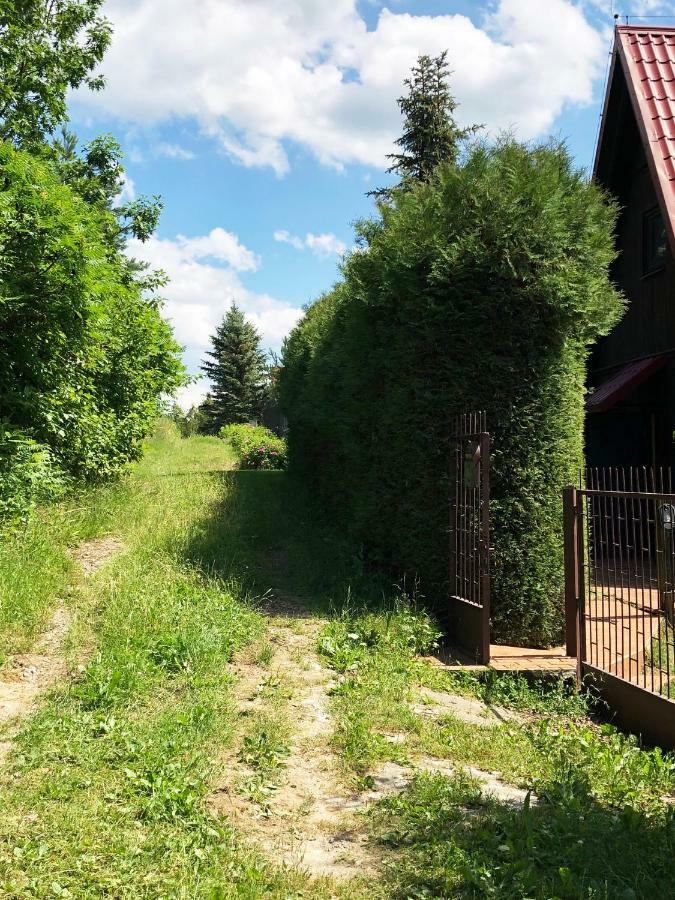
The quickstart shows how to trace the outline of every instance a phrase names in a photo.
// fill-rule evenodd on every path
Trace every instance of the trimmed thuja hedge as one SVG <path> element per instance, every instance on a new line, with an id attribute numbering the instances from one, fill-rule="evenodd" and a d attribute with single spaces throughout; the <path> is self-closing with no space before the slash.
<path id="1" fill-rule="evenodd" d="M 440 166 L 432 182 L 394 195 L 379 221 L 359 225 L 361 247 L 345 261 L 342 282 L 310 307 L 285 344 L 281 391 L 288 419 L 290 466 L 310 482 L 322 505 L 361 542 L 372 560 L 419 579 L 429 602 L 441 604 L 447 590 L 448 540 L 448 453 L 452 416 L 465 410 L 486 409 L 492 435 L 493 631 L 499 640 L 547 645 L 560 641 L 562 626 L 561 491 L 582 466 L 584 370 L 588 347 L 619 319 L 624 302 L 609 280 L 616 207 L 572 165 L 564 146 L 550 145 L 531 148 L 506 139 L 493 147 L 475 146 L 461 165 Z"/>

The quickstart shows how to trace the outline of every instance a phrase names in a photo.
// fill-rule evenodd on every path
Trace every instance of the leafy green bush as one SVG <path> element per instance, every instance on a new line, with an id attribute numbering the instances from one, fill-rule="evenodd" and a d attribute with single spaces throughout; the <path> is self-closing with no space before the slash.
<path id="1" fill-rule="evenodd" d="M 525 147 L 507 138 L 494 147 L 476 146 L 461 165 L 441 165 L 431 183 L 393 194 L 391 203 L 381 208 L 382 220 L 359 225 L 360 250 L 345 261 L 342 283 L 312 306 L 285 343 L 281 387 L 282 404 L 289 421 L 289 465 L 307 481 L 322 508 L 368 551 L 370 562 L 420 578 L 423 593 L 442 612 L 448 592 L 448 468 L 452 415 L 484 408 L 492 435 L 493 633 L 498 640 L 547 646 L 562 636 L 562 487 L 574 479 L 582 463 L 584 370 L 589 345 L 617 321 L 623 302 L 609 279 L 616 208 L 573 165 L 563 146 Z"/>
<path id="2" fill-rule="evenodd" d="M 230 443 L 237 455 L 242 469 L 280 470 L 286 468 L 286 444 L 284 440 L 278 437 L 264 427 L 245 424 L 231 424 L 221 428 L 219 436 Z"/>
<path id="3" fill-rule="evenodd" d="M 65 490 L 68 480 L 64 473 L 54 463 L 49 448 L 38 443 L 20 431 L 7 430 L 0 423 L 0 521 L 5 526 L 15 525 L 24 520 L 32 507 L 38 502 L 54 498 Z"/>
<path id="4" fill-rule="evenodd" d="M 55 466 L 75 477 L 91 480 L 113 476 L 140 455 L 142 442 L 157 414 L 160 395 L 177 387 L 182 381 L 182 367 L 169 325 L 161 318 L 159 301 L 151 295 L 162 279 L 146 274 L 123 254 L 112 238 L 121 234 L 114 212 L 85 200 L 61 180 L 54 167 L 5 143 L 0 145 L 0 420 L 48 449 Z"/>

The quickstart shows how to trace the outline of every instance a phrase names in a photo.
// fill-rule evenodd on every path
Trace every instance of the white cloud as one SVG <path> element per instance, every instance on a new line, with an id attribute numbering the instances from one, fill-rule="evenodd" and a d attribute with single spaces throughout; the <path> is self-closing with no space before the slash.
<path id="1" fill-rule="evenodd" d="M 565 106 L 590 102 L 594 81 L 601 75 L 606 47 L 601 34 L 587 21 L 583 7 L 571 0 L 498 0 L 481 28 L 464 15 L 413 15 L 381 9 L 375 29 L 369 31 L 354 0 L 189 0 L 108 0 L 105 11 L 115 25 L 115 38 L 103 66 L 108 79 L 108 90 L 96 95 L 80 92 L 75 100 L 81 114 L 96 116 L 115 115 L 132 123 L 150 126 L 183 118 L 196 120 L 199 128 L 219 141 L 223 150 L 246 166 L 269 165 L 280 175 L 288 170 L 287 142 L 297 142 L 326 164 L 339 167 L 352 161 L 382 167 L 401 124 L 395 101 L 404 79 L 419 52 L 437 53 L 447 48 L 453 71 L 453 90 L 460 101 L 460 123 L 483 122 L 492 130 L 513 127 L 526 139 L 545 133 Z"/>
<path id="2" fill-rule="evenodd" d="M 320 258 L 327 259 L 334 255 L 343 256 L 346 252 L 348 246 L 333 233 L 324 233 L 317 235 L 308 232 L 304 239 L 291 234 L 286 230 L 278 230 L 273 233 L 275 241 L 288 244 L 298 250 L 309 249 Z"/>
<path id="3" fill-rule="evenodd" d="M 199 405 L 204 399 L 208 390 L 208 382 L 201 380 L 178 389 L 174 397 L 177 403 L 184 411 L 188 411 L 191 407 Z"/>
<path id="4" fill-rule="evenodd" d="M 346 251 L 346 244 L 331 233 L 323 233 L 319 235 L 308 233 L 305 240 L 306 245 L 313 253 L 322 258 L 327 258 L 334 254 L 342 257 Z"/>
<path id="5" fill-rule="evenodd" d="M 184 161 L 195 159 L 195 154 L 191 151 L 177 144 L 165 142 L 162 142 L 157 145 L 155 149 L 158 155 L 173 159 Z"/>
<path id="6" fill-rule="evenodd" d="M 135 184 L 132 178 L 125 172 L 122 177 L 122 183 L 120 191 L 116 198 L 122 203 L 134 200 L 136 196 Z"/>
<path id="7" fill-rule="evenodd" d="M 264 347 L 279 348 L 283 338 L 302 316 L 302 310 L 267 294 L 255 293 L 244 286 L 227 253 L 220 252 L 224 247 L 237 249 L 232 257 L 236 263 L 242 254 L 254 255 L 239 243 L 235 235 L 220 229 L 215 229 L 208 235 L 190 238 L 179 236 L 174 239 L 151 238 L 145 243 L 135 240 L 129 241 L 128 255 L 149 263 L 151 267 L 164 270 L 171 280 L 163 290 L 165 300 L 164 315 L 173 325 L 177 340 L 186 347 L 186 362 L 191 372 L 196 373 L 216 327 L 233 301 L 240 307 L 261 332 Z M 228 235 L 227 241 L 223 241 L 222 235 Z"/>
<path id="8" fill-rule="evenodd" d="M 240 243 L 236 235 L 216 226 L 208 235 L 189 238 L 182 235 L 178 235 L 175 242 L 175 246 L 184 262 L 193 262 L 197 260 L 211 259 L 226 263 L 238 271 L 254 271 L 260 266 L 260 259 L 255 254 Z"/>
<path id="9" fill-rule="evenodd" d="M 298 250 L 303 250 L 305 246 L 303 239 L 297 236 L 292 235 L 286 230 L 278 230 L 274 232 L 274 240 L 278 242 L 286 243 Z"/>

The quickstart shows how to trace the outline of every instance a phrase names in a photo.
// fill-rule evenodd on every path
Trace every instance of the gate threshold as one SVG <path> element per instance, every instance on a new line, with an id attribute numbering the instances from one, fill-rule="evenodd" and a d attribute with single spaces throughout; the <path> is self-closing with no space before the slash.
<path id="1" fill-rule="evenodd" d="M 450 669 L 477 671 L 486 671 L 490 669 L 500 672 L 512 672 L 526 674 L 563 674 L 576 672 L 576 657 L 566 656 L 565 647 L 557 647 L 549 649 L 542 649 L 490 644 L 490 662 L 486 665 L 476 664 L 458 649 L 448 645 L 440 647 L 435 656 L 430 658 L 431 661 Z"/>

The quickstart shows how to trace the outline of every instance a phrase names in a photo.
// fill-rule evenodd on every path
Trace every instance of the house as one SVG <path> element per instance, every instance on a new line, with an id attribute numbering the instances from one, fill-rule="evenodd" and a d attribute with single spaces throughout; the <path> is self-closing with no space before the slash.
<path id="1" fill-rule="evenodd" d="M 641 27 L 617 26 L 593 177 L 615 197 L 622 208 L 616 232 L 619 255 L 611 275 L 630 301 L 624 319 L 595 347 L 589 363 L 586 443 L 589 466 L 674 466 L 673 433 L 675 426 L 675 27 Z"/>

